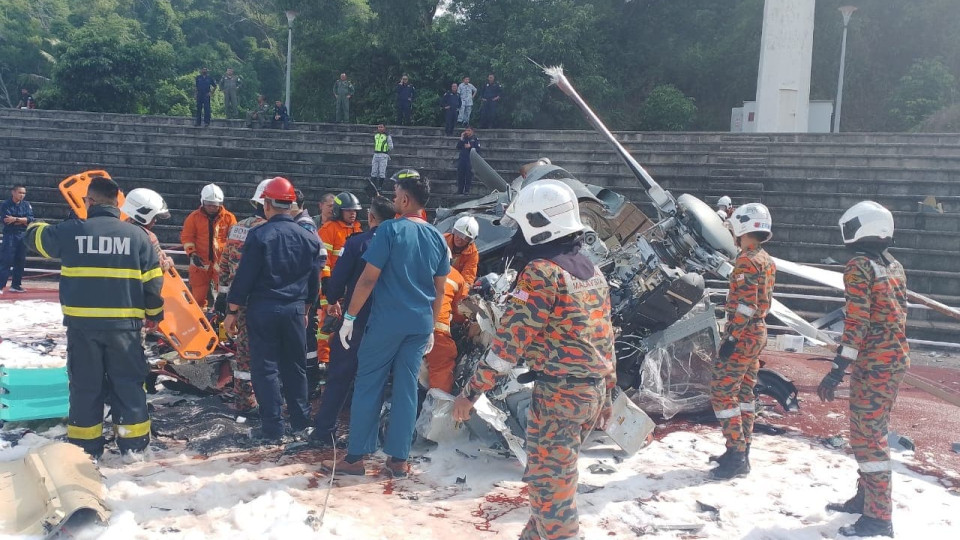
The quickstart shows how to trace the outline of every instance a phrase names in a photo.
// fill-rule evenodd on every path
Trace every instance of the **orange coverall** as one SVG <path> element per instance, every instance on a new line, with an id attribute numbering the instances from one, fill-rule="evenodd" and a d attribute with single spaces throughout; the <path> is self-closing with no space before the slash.
<path id="1" fill-rule="evenodd" d="M 188 257 L 195 253 L 199 256 L 203 263 L 201 268 L 191 263 L 189 267 L 189 283 L 194 297 L 201 309 L 207 307 L 207 299 L 210 292 L 210 283 L 218 284 L 218 270 L 220 257 L 225 246 L 229 229 L 238 222 L 236 217 L 224 207 L 215 215 L 209 215 L 201 207 L 189 214 L 184 223 L 181 233 L 181 241 Z"/>
<path id="2" fill-rule="evenodd" d="M 466 295 L 469 291 L 459 271 L 452 267 L 446 278 L 443 302 L 435 322 L 434 339 L 434 347 L 425 357 L 428 369 L 429 384 L 430 388 L 438 388 L 448 393 L 452 392 L 454 381 L 454 371 L 458 350 L 454 341 L 451 336 L 450 325 L 453 313 L 457 305 Z"/>
<path id="3" fill-rule="evenodd" d="M 343 250 L 347 238 L 352 235 L 363 231 L 360 223 L 356 220 L 351 226 L 340 220 L 332 220 L 323 224 L 317 232 L 327 254 L 327 262 L 321 272 L 321 280 L 329 279 L 337 261 Z M 317 338 L 317 357 L 319 363 L 329 363 L 329 343 L 330 335 L 318 333 Z M 328 303 L 325 297 L 320 295 L 319 325 L 322 326 Z"/>
<path id="4" fill-rule="evenodd" d="M 452 262 L 451 266 L 457 269 L 462 276 L 464 282 L 468 288 L 472 287 L 476 279 L 478 269 L 479 257 L 479 253 L 474 241 L 461 249 L 455 246 L 453 233 L 445 233 L 444 237 L 453 256 Z"/>

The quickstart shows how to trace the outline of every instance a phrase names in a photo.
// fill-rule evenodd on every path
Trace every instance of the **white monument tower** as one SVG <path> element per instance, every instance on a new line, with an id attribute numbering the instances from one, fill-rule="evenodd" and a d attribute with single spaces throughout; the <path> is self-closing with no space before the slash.
<path id="1" fill-rule="evenodd" d="M 756 101 L 756 132 L 808 132 L 810 105 L 809 97 L 811 77 L 815 0 L 765 0 Z"/>

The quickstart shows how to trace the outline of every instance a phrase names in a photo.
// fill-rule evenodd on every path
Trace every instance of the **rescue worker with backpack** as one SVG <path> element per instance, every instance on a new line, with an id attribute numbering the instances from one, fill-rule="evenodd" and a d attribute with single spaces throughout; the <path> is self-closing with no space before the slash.
<path id="1" fill-rule="evenodd" d="M 103 427 L 105 402 L 110 403 L 117 444 L 125 462 L 142 461 L 150 438 L 150 420 L 143 386 L 149 370 L 141 343 L 141 327 L 154 328 L 163 318 L 163 299 L 161 295 L 163 276 L 157 253 L 145 231 L 140 227 L 121 221 L 118 205 L 119 187 L 114 181 L 104 177 L 93 177 L 84 200 L 88 209 L 87 220 L 70 219 L 53 226 L 38 221 L 31 225 L 26 236 L 26 244 L 45 258 L 61 259 L 60 299 L 67 333 L 67 368 L 69 376 L 69 416 L 66 438 L 96 459 L 103 454 L 105 442 Z"/>
<path id="2" fill-rule="evenodd" d="M 850 444 L 859 467 L 856 495 L 846 502 L 829 504 L 827 510 L 862 514 L 854 524 L 839 528 L 842 536 L 893 536 L 892 515 L 893 508 L 891 463 L 887 437 L 890 414 L 901 383 L 910 363 L 906 332 L 907 288 L 904 268 L 887 250 L 893 241 L 894 221 L 890 211 L 874 201 L 863 201 L 849 208 L 839 220 L 843 241 L 855 253 L 845 266 L 844 277 L 846 301 L 844 327 L 832 369 L 820 383 L 817 393 L 822 401 L 831 401 L 852 364 L 850 392 Z"/>
<path id="3" fill-rule="evenodd" d="M 189 270 L 189 283 L 192 293 L 200 308 L 205 310 L 211 291 L 211 281 L 216 289 L 218 281 L 218 267 L 229 229 L 237 223 L 236 217 L 223 206 L 224 200 L 223 191 L 214 184 L 208 184 L 201 190 L 201 206 L 186 217 L 181 234 L 181 242 L 190 261 Z"/>
<path id="4" fill-rule="evenodd" d="M 362 226 L 357 219 L 358 211 L 362 208 L 357 197 L 349 192 L 342 192 L 334 198 L 332 219 L 322 225 L 319 231 L 319 236 L 326 253 L 326 262 L 321 275 L 322 289 L 319 313 L 326 313 L 328 304 L 325 293 L 326 283 L 330 277 L 339 257 L 342 253 L 347 239 L 352 235 L 362 232 Z M 329 342 L 332 332 L 331 325 L 336 323 L 336 318 L 326 316 L 316 336 L 317 342 L 317 361 L 321 364 L 326 364 L 329 360 L 330 349 Z"/>
<path id="5" fill-rule="evenodd" d="M 760 245 L 772 237 L 772 219 L 766 206 L 759 203 L 748 203 L 736 209 L 728 221 L 740 250 L 730 277 L 726 306 L 727 318 L 711 382 L 711 404 L 721 425 L 726 444 L 726 451 L 720 456 L 710 457 L 720 465 L 710 472 L 715 479 L 727 479 L 750 473 L 749 452 L 752 438 L 756 407 L 754 392 L 759 369 L 759 356 L 766 344 L 767 336 L 764 319 L 769 311 L 775 282 L 776 269 L 772 259 Z"/>
<path id="6" fill-rule="evenodd" d="M 601 270 L 579 251 L 583 230 L 577 197 L 571 188 L 558 180 L 541 180 L 524 187 L 507 208 L 501 224 L 518 224 L 528 262 L 519 276 L 491 347 L 454 403 L 453 420 L 466 421 L 478 396 L 494 388 L 500 379 L 509 377 L 518 361 L 524 357 L 531 371 L 523 376 L 523 382 L 536 381 L 527 424 L 526 445 L 528 460 L 523 479 L 528 483 L 532 514 L 521 534 L 521 540 L 579 538 L 579 524 L 575 497 L 578 480 L 577 464 L 581 445 L 591 426 L 603 427 L 612 413 L 612 393 L 616 383 L 613 326 L 610 317 L 609 287 Z"/>

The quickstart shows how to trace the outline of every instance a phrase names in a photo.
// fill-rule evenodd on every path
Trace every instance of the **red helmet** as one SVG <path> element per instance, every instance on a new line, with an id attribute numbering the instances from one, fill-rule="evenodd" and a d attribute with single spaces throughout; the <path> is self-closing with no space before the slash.
<path id="1" fill-rule="evenodd" d="M 285 178 L 281 177 L 275 177 L 267 183 L 262 193 L 262 197 L 280 203 L 285 203 L 289 204 L 296 201 L 296 195 L 295 190 L 291 182 Z"/>

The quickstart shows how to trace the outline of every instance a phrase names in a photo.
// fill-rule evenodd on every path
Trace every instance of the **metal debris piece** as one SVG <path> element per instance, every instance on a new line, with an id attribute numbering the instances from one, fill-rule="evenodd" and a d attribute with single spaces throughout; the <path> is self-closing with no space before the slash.
<path id="1" fill-rule="evenodd" d="M 464 476 L 456 478 L 455 484 L 466 484 L 467 480 L 467 478 L 465 474 Z"/>
<path id="2" fill-rule="evenodd" d="M 596 474 L 610 474 L 614 473 L 618 470 L 612 466 L 600 461 L 600 462 L 592 464 L 587 468 L 589 472 Z"/>
<path id="3" fill-rule="evenodd" d="M 894 431 L 890 431 L 888 434 L 888 444 L 893 447 L 902 451 L 914 451 L 916 447 L 912 439 L 907 436 L 898 433 Z"/>
<path id="4" fill-rule="evenodd" d="M 715 506 L 704 503 L 702 501 L 696 500 L 698 513 L 699 512 L 719 513 L 719 508 Z"/>
<path id="5" fill-rule="evenodd" d="M 952 443 L 951 450 L 956 453 L 960 453 L 960 442 L 954 442 L 956 443 Z"/>
<path id="6" fill-rule="evenodd" d="M 593 493 L 603 488 L 603 486 L 598 486 L 581 483 L 579 483 L 577 489 L 577 494 L 588 494 Z"/>
<path id="7" fill-rule="evenodd" d="M 821 442 L 826 446 L 834 448 L 841 448 L 844 446 L 845 442 L 843 437 L 839 435 L 836 435 L 831 437 L 825 438 L 821 438 Z"/>

